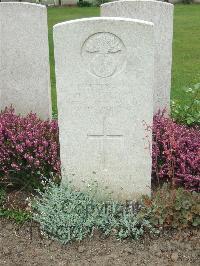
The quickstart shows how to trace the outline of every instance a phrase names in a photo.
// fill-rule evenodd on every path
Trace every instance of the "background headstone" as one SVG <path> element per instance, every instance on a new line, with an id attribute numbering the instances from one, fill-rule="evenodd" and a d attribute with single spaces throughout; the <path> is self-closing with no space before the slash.
<path id="1" fill-rule="evenodd" d="M 107 187 L 109 192 L 113 191 L 113 197 L 122 200 L 136 198 L 142 194 L 150 193 L 151 175 L 151 130 L 147 131 L 145 124 L 152 126 L 153 106 L 153 62 L 154 58 L 153 47 L 153 24 L 137 20 L 114 18 L 91 18 L 66 22 L 54 26 L 54 38 L 56 73 L 58 104 L 58 114 L 61 154 L 61 161 L 63 169 L 63 183 L 67 179 L 73 181 L 79 188 L 97 179 L 99 187 Z"/>
<path id="2" fill-rule="evenodd" d="M 47 14 L 46 7 L 40 5 L 25 3 L 0 3 L 0 81 L 0 108 L 1 110 L 12 104 L 17 113 L 24 115 L 32 111 L 37 114 L 40 118 L 46 119 L 51 117 L 51 106 L 50 85 L 49 62 L 48 34 L 47 21 Z"/>
<path id="3" fill-rule="evenodd" d="M 108 3 L 101 5 L 101 15 L 108 17 L 123 17 L 135 19 L 139 19 L 152 22 L 154 23 L 155 37 L 155 67 L 154 76 L 155 80 L 154 85 L 154 114 L 160 109 L 162 110 L 166 108 L 166 110 L 169 114 L 170 110 L 170 101 L 171 79 L 172 52 L 173 26 L 173 5 L 171 4 L 158 1 L 148 0 L 131 0 L 129 1 L 117 1 Z"/>

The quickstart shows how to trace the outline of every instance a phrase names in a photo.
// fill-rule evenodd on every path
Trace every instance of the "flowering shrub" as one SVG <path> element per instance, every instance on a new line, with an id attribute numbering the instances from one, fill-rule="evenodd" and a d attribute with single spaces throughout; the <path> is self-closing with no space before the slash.
<path id="1" fill-rule="evenodd" d="M 10 183 L 17 185 L 36 187 L 45 180 L 60 176 L 59 142 L 58 139 L 58 125 L 56 120 L 51 121 L 41 121 L 34 113 L 24 117 L 14 114 L 13 108 L 8 108 L 0 114 L 0 183 Z M 153 161 L 152 180 L 154 184 L 161 184 L 166 181 L 170 182 L 174 185 L 179 185 L 191 190 L 200 191 L 200 132 L 199 128 L 193 128 L 178 124 L 167 118 L 162 114 L 158 114 L 154 117 L 153 138 Z"/>
<path id="2" fill-rule="evenodd" d="M 171 119 L 164 117 L 164 115 L 160 113 L 154 117 L 153 138 L 153 170 L 152 177 L 154 183 L 162 183 L 166 181 L 170 181 L 174 185 L 179 185 L 184 187 L 192 191 L 200 191 L 200 131 L 198 127 L 194 128 L 190 128 L 184 125 L 180 125 L 172 121 Z"/>
<path id="3" fill-rule="evenodd" d="M 7 108 L 0 113 L 0 183 L 13 184 L 23 186 L 38 187 L 44 179 L 52 179 L 53 176 L 59 175 L 60 171 L 59 149 L 58 134 L 58 126 L 56 121 L 41 121 L 36 115 L 31 113 L 25 117 L 20 116 L 15 114 L 13 108 Z"/>

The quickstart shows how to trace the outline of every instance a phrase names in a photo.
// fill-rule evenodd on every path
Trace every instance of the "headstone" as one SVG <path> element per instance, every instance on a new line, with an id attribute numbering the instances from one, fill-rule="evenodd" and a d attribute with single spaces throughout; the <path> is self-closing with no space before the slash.
<path id="1" fill-rule="evenodd" d="M 49 70 L 48 30 L 47 25 L 47 14 L 46 7 L 40 5 L 25 3 L 0 3 L 0 81 L 0 110 L 12 104 L 17 113 L 24 115 L 31 112 L 37 113 L 40 118 L 46 119 L 51 117 L 50 77 Z"/>
<path id="2" fill-rule="evenodd" d="M 167 113 L 170 113 L 170 101 L 171 79 L 172 52 L 173 26 L 173 5 L 171 4 L 158 1 L 148 0 L 132 0 L 130 1 L 117 1 L 108 3 L 101 5 L 101 15 L 108 17 L 123 17 L 135 19 L 139 19 L 147 21 L 154 23 L 155 37 L 155 67 L 154 76 L 155 80 L 154 85 L 154 114 L 160 109 L 161 110 L 166 109 Z"/>
<path id="3" fill-rule="evenodd" d="M 147 131 L 145 123 L 151 127 L 153 112 L 153 97 L 152 93 L 153 83 L 154 54 L 153 49 L 153 24 L 137 20 L 118 18 L 92 18 L 72 21 L 59 24 L 54 27 L 54 38 L 56 73 L 58 104 L 58 114 L 61 154 L 61 160 L 63 171 L 63 182 L 70 180 L 79 188 L 96 180 L 101 188 L 107 188 L 106 192 L 112 192 L 113 198 L 121 200 L 133 199 L 150 192 L 151 174 L 151 130 Z"/>

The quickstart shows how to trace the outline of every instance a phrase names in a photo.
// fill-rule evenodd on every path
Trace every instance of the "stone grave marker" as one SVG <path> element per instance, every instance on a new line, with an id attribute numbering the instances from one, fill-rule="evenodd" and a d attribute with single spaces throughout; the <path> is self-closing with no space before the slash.
<path id="1" fill-rule="evenodd" d="M 154 60 L 153 37 L 153 23 L 136 20 L 119 18 L 91 18 L 65 22 L 58 24 L 54 27 L 54 41 L 58 106 L 58 114 L 63 182 L 70 181 L 80 188 L 94 181 L 101 187 L 112 193 L 113 198 L 120 200 L 137 199 L 141 194 L 150 193 L 151 177 L 151 130 L 146 131 L 146 125 L 152 126 L 153 106 L 153 78 Z"/>
<path id="2" fill-rule="evenodd" d="M 37 114 L 40 118 L 44 119 L 51 118 L 51 107 L 50 84 L 49 61 L 48 35 L 47 20 L 47 12 L 46 7 L 39 5 L 27 3 L 16 3 L 0 3 L 0 77 L 1 81 L 0 86 L 0 108 L 1 110 L 12 104 L 18 114 L 19 113 L 25 115 L 31 111 Z"/>
<path id="3" fill-rule="evenodd" d="M 154 23 L 155 37 L 155 63 L 154 76 L 155 80 L 154 85 L 154 114 L 160 109 L 161 110 L 166 109 L 167 113 L 171 112 L 170 111 L 170 101 L 171 79 L 172 52 L 173 26 L 173 5 L 168 3 L 158 1 L 150 0 L 126 0 L 124 1 L 117 1 L 108 3 L 101 5 L 101 15 L 108 17 L 123 17 L 135 19 L 139 19 L 147 21 Z"/>

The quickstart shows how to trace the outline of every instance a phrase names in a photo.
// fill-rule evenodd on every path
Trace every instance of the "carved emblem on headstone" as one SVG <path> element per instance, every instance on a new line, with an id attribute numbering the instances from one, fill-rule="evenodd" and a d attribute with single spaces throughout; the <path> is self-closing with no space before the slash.
<path id="1" fill-rule="evenodd" d="M 84 63 L 87 68 L 89 72 L 98 77 L 104 78 L 109 77 L 117 73 L 121 72 L 124 68 L 126 61 L 126 49 L 121 39 L 115 35 L 111 33 L 107 32 L 100 32 L 90 36 L 84 43 L 82 47 L 82 54 L 84 61 Z"/>

